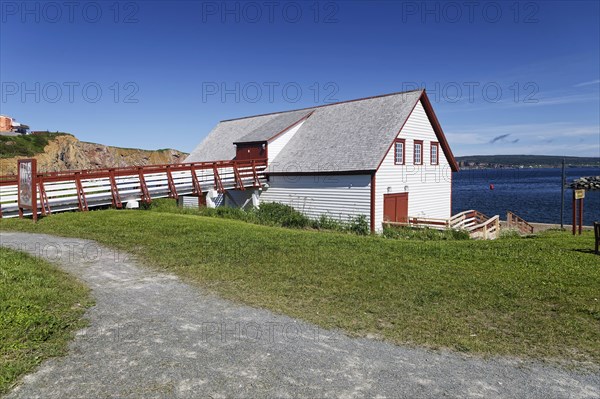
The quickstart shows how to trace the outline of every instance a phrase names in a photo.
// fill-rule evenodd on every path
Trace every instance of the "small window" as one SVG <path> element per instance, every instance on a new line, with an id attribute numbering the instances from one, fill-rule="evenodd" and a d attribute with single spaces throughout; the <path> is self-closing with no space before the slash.
<path id="1" fill-rule="evenodd" d="M 417 165 L 422 165 L 422 153 L 423 143 L 424 142 L 415 140 L 414 147 L 414 164 Z"/>
<path id="2" fill-rule="evenodd" d="M 394 163 L 397 165 L 404 165 L 405 161 L 405 140 L 403 139 L 397 139 L 395 143 L 395 152 Z"/>
<path id="3" fill-rule="evenodd" d="M 439 151 L 439 144 L 436 142 L 432 142 L 431 145 L 431 154 L 430 152 L 431 160 L 431 164 L 434 165 L 438 165 L 439 163 L 438 157 Z"/>

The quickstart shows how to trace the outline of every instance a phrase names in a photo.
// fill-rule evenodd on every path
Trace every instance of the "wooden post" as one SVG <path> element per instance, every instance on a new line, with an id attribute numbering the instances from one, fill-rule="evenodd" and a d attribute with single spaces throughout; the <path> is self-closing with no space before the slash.
<path id="1" fill-rule="evenodd" d="M 115 174 L 113 169 L 112 168 L 109 172 L 109 178 L 111 187 L 112 205 L 116 208 L 122 208 L 122 204 L 118 190 L 118 187 L 116 183 Z"/>
<path id="2" fill-rule="evenodd" d="M 198 196 L 198 207 L 201 208 L 206 207 L 206 199 L 202 193 L 201 191 L 200 194 Z"/>
<path id="3" fill-rule="evenodd" d="M 171 198 L 178 199 L 178 195 L 174 181 L 172 176 L 171 169 L 170 165 L 167 165 L 166 169 L 166 173 L 168 182 L 169 192 L 168 196 Z"/>
<path id="4" fill-rule="evenodd" d="M 51 214 L 51 210 L 48 198 L 45 189 L 44 183 L 42 178 L 39 178 L 38 181 L 40 197 L 41 207 L 41 211 L 43 216 L 46 216 L 46 214 L 50 215 Z"/>
<path id="5" fill-rule="evenodd" d="M 86 196 L 81 181 L 80 173 L 78 172 L 76 175 L 75 181 L 77 192 L 79 210 L 82 211 L 88 211 L 88 208 Z"/>
<path id="6" fill-rule="evenodd" d="M 582 233 L 583 223 L 583 203 L 584 199 L 582 198 L 580 199 L 579 200 L 579 235 L 583 234 Z"/>
<path id="7" fill-rule="evenodd" d="M 190 169 L 193 187 L 193 190 L 192 195 L 196 195 L 199 197 L 203 196 L 202 195 L 202 188 L 200 184 L 195 170 L 194 165 L 192 165 Z"/>
<path id="8" fill-rule="evenodd" d="M 575 235 L 576 233 L 576 207 L 577 202 L 575 198 L 575 190 L 572 190 L 572 235 Z"/>
<path id="9" fill-rule="evenodd" d="M 151 197 L 148 190 L 145 179 L 143 169 L 144 168 L 140 167 L 138 169 L 138 175 L 139 183 L 141 194 L 141 201 L 147 204 L 151 204 Z"/>
<path id="10" fill-rule="evenodd" d="M 561 209 L 560 211 L 561 231 L 564 227 L 564 194 L 566 182 L 565 164 L 565 160 L 563 158 L 562 163 L 561 184 Z"/>

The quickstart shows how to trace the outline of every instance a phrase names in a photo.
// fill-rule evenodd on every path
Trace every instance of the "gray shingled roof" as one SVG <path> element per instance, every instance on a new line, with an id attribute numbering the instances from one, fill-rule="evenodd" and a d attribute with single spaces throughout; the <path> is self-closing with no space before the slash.
<path id="1" fill-rule="evenodd" d="M 185 162 L 194 162 L 232 159 L 236 156 L 234 142 L 263 140 L 267 136 L 271 137 L 313 111 L 312 114 L 271 163 L 270 172 L 327 172 L 375 170 L 384 156 L 422 94 L 422 90 L 418 90 L 334 104 L 307 109 L 244 118 L 220 122 L 209 134 L 205 140 L 189 155 Z"/>
<path id="2" fill-rule="evenodd" d="M 265 123 L 256 128 L 248 134 L 240 138 L 237 142 L 248 142 L 267 141 L 296 123 L 310 114 L 313 110 L 300 110 L 296 111 L 293 111 L 276 114 L 275 116 Z"/>
<path id="3" fill-rule="evenodd" d="M 241 119 L 220 122 L 185 160 L 185 162 L 200 162 L 233 159 L 236 155 L 236 149 L 233 143 L 239 141 L 239 139 L 255 129 L 273 119 L 277 115 L 274 114 Z"/>

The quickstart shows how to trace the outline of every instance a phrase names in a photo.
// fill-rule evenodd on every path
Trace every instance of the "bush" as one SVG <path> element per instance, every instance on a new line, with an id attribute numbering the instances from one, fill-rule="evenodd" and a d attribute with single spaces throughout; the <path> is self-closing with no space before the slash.
<path id="1" fill-rule="evenodd" d="M 202 210 L 205 215 L 207 215 L 214 212 L 215 216 L 228 219 L 245 220 L 251 219 L 250 214 L 239 208 L 237 208 L 222 206 L 224 207 L 212 208 L 203 208 Z"/>
<path id="2" fill-rule="evenodd" d="M 355 234 L 360 235 L 366 235 L 370 234 L 370 226 L 365 216 L 363 215 L 359 215 L 350 222 L 347 227 L 349 231 Z"/>
<path id="3" fill-rule="evenodd" d="M 278 203 L 263 203 L 256 212 L 256 216 L 260 224 L 274 225 L 278 226 L 294 228 L 304 228 L 310 225 L 311 221 L 305 216 L 290 206 Z"/>
<path id="4" fill-rule="evenodd" d="M 324 214 L 318 219 L 313 221 L 312 226 L 313 228 L 321 230 L 331 230 L 342 231 L 344 227 L 342 223 L 339 220 L 331 218 L 330 216 Z"/>

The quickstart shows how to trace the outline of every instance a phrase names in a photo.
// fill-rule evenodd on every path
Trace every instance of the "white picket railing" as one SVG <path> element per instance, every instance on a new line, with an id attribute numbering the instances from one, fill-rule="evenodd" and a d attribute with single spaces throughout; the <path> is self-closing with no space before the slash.
<path id="1" fill-rule="evenodd" d="M 464 230 L 468 232 L 471 238 L 478 239 L 495 239 L 499 237 L 500 228 L 499 221 L 499 215 L 490 218 L 480 212 L 473 210 L 469 210 L 459 213 L 448 219 L 443 219 L 416 217 L 408 216 L 405 222 L 384 222 L 385 225 L 396 226 L 406 226 L 420 228 L 431 228 L 441 230 L 447 229 Z"/>
<path id="2" fill-rule="evenodd" d="M 171 197 L 176 198 L 180 195 L 201 195 L 211 189 L 221 192 L 229 190 L 261 187 L 265 180 L 266 160 L 254 161 L 222 161 L 206 163 L 163 165 L 81 171 L 71 171 L 37 174 L 37 182 L 38 214 L 45 214 L 71 210 L 87 210 L 94 207 L 113 206 L 120 207 L 130 201 L 143 201 L 148 202 L 155 198 Z M 19 216 L 17 179 L 8 180 L 5 176 L 0 182 L 0 217 L 8 218 Z M 25 211 L 25 215 L 33 213 Z"/>

